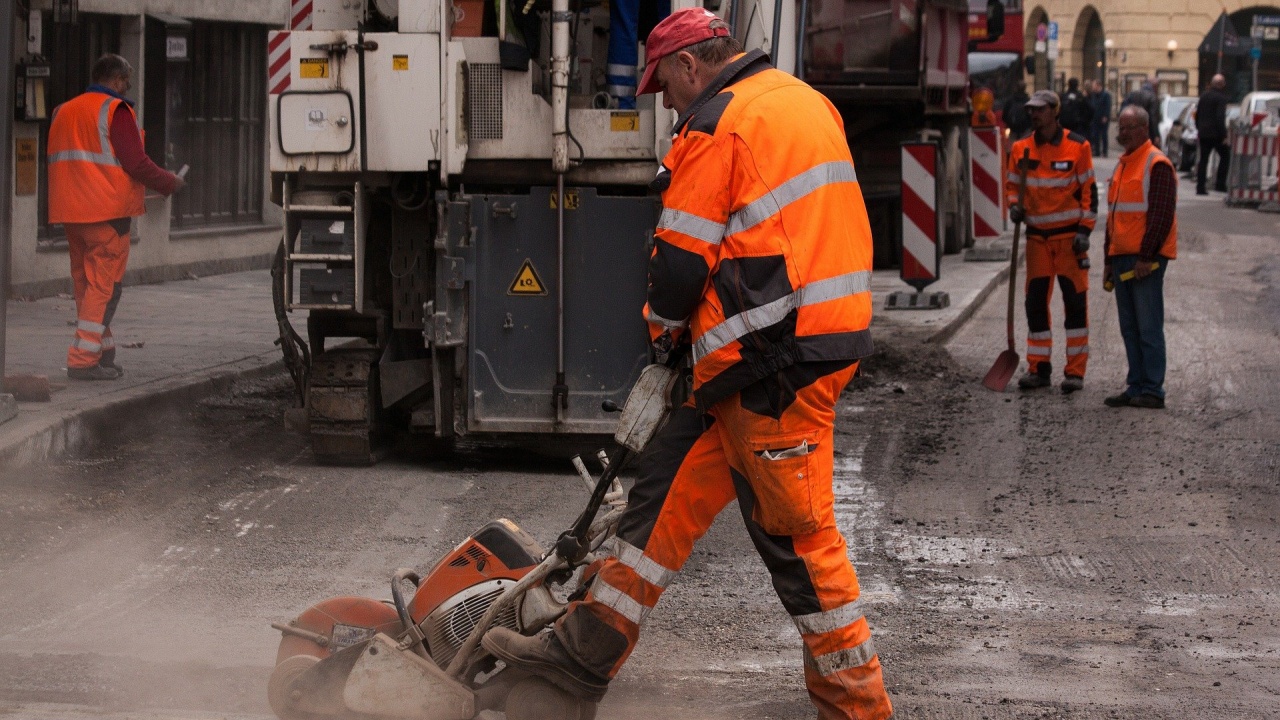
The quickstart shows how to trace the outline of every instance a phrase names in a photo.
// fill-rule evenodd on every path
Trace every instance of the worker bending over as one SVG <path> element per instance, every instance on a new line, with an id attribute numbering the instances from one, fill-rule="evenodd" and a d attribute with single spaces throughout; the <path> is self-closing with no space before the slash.
<path id="1" fill-rule="evenodd" d="M 737 499 L 748 533 L 803 641 L 804 672 L 811 699 L 823 720 L 880 720 L 893 714 L 845 541 L 836 525 L 832 484 L 835 405 L 861 359 L 870 353 L 872 239 L 869 222 L 840 117 L 830 102 L 804 83 L 775 69 L 761 51 L 745 53 L 724 22 L 699 7 L 670 14 L 649 36 L 640 94 L 662 91 L 665 106 L 678 112 L 674 141 L 656 180 L 664 204 L 650 266 L 646 315 L 659 355 L 687 337 L 693 344 L 694 398 L 673 413 L 647 450 L 607 560 L 595 576 L 584 600 L 572 603 L 553 631 L 530 637 L 496 627 L 482 641 L 495 656 L 590 700 L 598 700 L 635 647 L 641 626 L 720 510 Z"/>

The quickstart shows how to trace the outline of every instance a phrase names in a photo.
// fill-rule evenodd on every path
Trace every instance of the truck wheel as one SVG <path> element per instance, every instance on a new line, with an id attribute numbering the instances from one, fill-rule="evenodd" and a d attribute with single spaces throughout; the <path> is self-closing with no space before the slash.
<path id="1" fill-rule="evenodd" d="M 510 690 L 505 705 L 505 712 L 508 720 L 595 720 L 597 704 L 580 699 L 562 690 L 539 678 L 531 677 L 520 681 Z"/>

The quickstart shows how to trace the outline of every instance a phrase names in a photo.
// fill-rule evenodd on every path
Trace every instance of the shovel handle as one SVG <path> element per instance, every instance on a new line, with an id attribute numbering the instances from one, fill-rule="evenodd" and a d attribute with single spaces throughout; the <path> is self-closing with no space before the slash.
<path id="1" fill-rule="evenodd" d="M 1016 304 L 1016 285 L 1019 243 L 1022 222 L 1015 222 L 1011 251 L 1008 298 L 1007 321 L 1007 341 L 1009 350 L 1016 353 L 1014 330 L 1014 316 Z M 1019 179 L 1017 203 L 1023 205 L 1026 185 L 1027 166 L 1029 162 L 1029 149 L 1024 148 L 1023 157 L 1018 161 L 1019 171 Z"/>

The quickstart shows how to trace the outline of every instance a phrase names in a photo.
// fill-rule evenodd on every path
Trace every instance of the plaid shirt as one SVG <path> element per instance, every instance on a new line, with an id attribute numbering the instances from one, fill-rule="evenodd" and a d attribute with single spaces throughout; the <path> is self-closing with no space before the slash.
<path id="1" fill-rule="evenodd" d="M 1176 205 L 1177 185 L 1176 176 L 1172 167 L 1164 163 L 1154 163 L 1151 168 L 1151 172 L 1148 198 L 1149 202 L 1145 232 L 1141 245 L 1139 257 L 1142 261 L 1149 262 L 1154 260 L 1161 245 L 1171 229 L 1174 221 Z M 1105 240 L 1105 257 L 1110 260 L 1111 235 L 1108 231 Z"/>

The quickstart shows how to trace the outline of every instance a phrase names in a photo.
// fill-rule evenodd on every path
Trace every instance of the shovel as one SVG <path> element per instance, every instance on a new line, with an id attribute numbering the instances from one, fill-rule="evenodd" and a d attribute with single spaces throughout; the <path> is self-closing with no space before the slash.
<path id="1" fill-rule="evenodd" d="M 1015 348 L 1014 325 L 1014 316 L 1016 296 L 1016 282 L 1021 222 L 1015 223 L 1011 252 L 1008 298 L 1007 323 L 1007 349 L 1002 351 L 982 381 L 984 386 L 994 391 L 1003 392 L 1015 373 L 1020 363 L 1020 357 Z M 1024 150 L 1023 157 L 1018 161 L 1019 173 L 1018 204 L 1022 205 L 1025 193 L 1027 169 L 1029 162 L 1029 150 Z"/>

